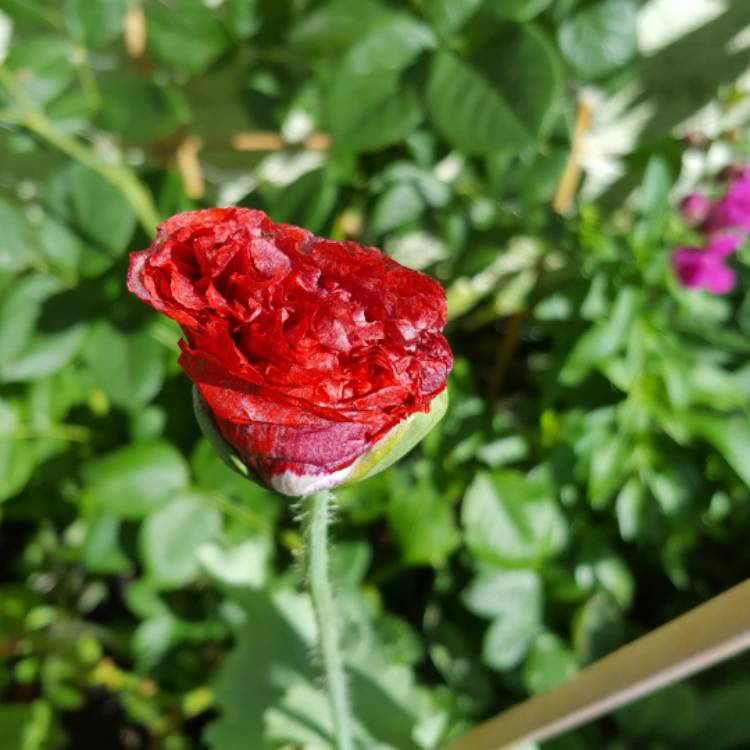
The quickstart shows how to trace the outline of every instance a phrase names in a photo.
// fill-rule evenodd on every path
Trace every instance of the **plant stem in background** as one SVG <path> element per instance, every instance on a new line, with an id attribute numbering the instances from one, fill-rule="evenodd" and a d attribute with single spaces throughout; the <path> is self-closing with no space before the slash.
<path id="1" fill-rule="evenodd" d="M 318 629 L 318 643 L 324 667 L 326 685 L 332 712 L 335 738 L 337 750 L 353 750 L 351 714 L 347 690 L 343 660 L 339 644 L 339 637 L 332 592 L 328 574 L 328 543 L 327 534 L 330 504 L 334 496 L 326 490 L 304 499 L 307 513 L 305 530 L 307 563 L 306 572 Z"/>
<path id="2" fill-rule="evenodd" d="M 161 218 L 151 196 L 133 171 L 126 164 L 106 162 L 81 141 L 62 132 L 38 107 L 34 101 L 18 84 L 12 72 L 0 64 L 0 86 L 8 96 L 14 109 L 8 121 L 25 128 L 50 145 L 97 173 L 112 184 L 130 204 L 143 228 L 149 236 L 153 236 Z"/>

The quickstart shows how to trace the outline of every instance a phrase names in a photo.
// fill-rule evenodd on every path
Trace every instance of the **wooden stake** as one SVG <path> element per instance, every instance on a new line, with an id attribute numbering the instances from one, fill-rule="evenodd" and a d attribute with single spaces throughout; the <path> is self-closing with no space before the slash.
<path id="1" fill-rule="evenodd" d="M 203 145 L 202 139 L 189 134 L 180 144 L 177 149 L 176 156 L 177 167 L 182 178 L 186 193 L 192 199 L 201 199 L 205 192 L 205 184 L 201 167 L 198 158 L 198 154 Z"/>
<path id="2" fill-rule="evenodd" d="M 561 214 L 568 211 L 577 191 L 581 176 L 581 171 L 578 159 L 582 140 L 590 128 L 593 111 L 591 105 L 583 98 L 579 100 L 570 153 L 556 192 L 552 205 L 553 210 Z"/>
<path id="3" fill-rule="evenodd" d="M 235 150 L 246 151 L 275 151 L 297 146 L 299 144 L 287 144 L 277 132 L 257 131 L 255 132 L 240 132 L 235 134 L 232 139 L 232 145 Z M 304 148 L 312 150 L 327 150 L 331 144 L 331 139 L 326 133 L 316 132 L 310 134 L 300 145 Z"/>
<path id="4" fill-rule="evenodd" d="M 558 687 L 529 699 L 477 727 L 450 745 L 446 750 L 511 750 L 524 743 L 545 741 L 601 716 L 750 648 L 750 579 L 744 582 L 652 632 L 604 657 Z"/>
<path id="5" fill-rule="evenodd" d="M 142 57 L 145 51 L 146 45 L 146 17 L 141 7 L 134 7 L 126 12 L 123 23 L 123 33 L 126 52 L 133 59 L 138 59 Z"/>

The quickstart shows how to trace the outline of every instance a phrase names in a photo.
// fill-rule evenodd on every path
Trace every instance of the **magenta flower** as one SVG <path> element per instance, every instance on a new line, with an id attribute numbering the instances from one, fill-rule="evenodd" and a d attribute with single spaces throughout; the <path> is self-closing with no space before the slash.
<path id="1" fill-rule="evenodd" d="M 729 293 L 733 289 L 736 278 L 735 272 L 725 265 L 725 261 L 742 243 L 742 237 L 727 234 L 715 238 L 704 248 L 685 247 L 675 249 L 672 254 L 672 262 L 678 279 L 683 287 L 690 289 L 702 288 L 713 294 L 721 295 Z"/>
<path id="2" fill-rule="evenodd" d="M 689 226 L 697 226 L 703 223 L 708 217 L 712 207 L 709 199 L 702 192 L 694 192 L 687 196 L 683 201 L 681 207 L 681 213 L 684 220 Z"/>
<path id="3" fill-rule="evenodd" d="M 730 185 L 726 195 L 715 203 L 708 214 L 704 230 L 709 236 L 731 229 L 739 230 L 750 233 L 750 172 L 745 168 Z"/>

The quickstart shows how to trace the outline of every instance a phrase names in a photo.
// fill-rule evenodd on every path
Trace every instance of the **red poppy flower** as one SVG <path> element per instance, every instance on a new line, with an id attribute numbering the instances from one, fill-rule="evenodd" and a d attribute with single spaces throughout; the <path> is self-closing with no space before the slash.
<path id="1" fill-rule="evenodd" d="M 223 439 L 260 480 L 287 494 L 300 495 L 335 486 L 357 474 L 413 422 L 430 411 L 434 398 L 443 392 L 452 364 L 451 350 L 441 331 L 446 321 L 446 299 L 440 284 L 425 275 L 401 266 L 375 248 L 320 238 L 301 228 L 273 223 L 263 212 L 240 208 L 197 210 L 176 215 L 162 224 L 151 247 L 131 255 L 127 287 L 146 303 L 179 323 L 185 334 L 180 361 Z"/>

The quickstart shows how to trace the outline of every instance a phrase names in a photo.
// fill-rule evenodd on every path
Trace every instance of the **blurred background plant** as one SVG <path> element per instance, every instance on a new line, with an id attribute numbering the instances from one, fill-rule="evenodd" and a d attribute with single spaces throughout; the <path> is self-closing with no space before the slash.
<path id="1" fill-rule="evenodd" d="M 195 206 L 240 203 L 329 236 L 379 245 L 401 262 L 437 276 L 448 290 L 456 364 L 449 415 L 411 458 L 374 479 L 339 492 L 335 570 L 354 705 L 363 748 L 433 749 L 477 721 L 565 679 L 585 664 L 739 581 L 750 573 L 750 364 L 750 251 L 741 232 L 729 251 L 710 249 L 709 198 L 749 219 L 740 194 L 750 115 L 750 5 L 726 0 L 323 0 L 0 0 L 0 750 L 98 749 L 221 750 L 329 747 L 330 716 L 309 657 L 314 625 L 308 600 L 300 592 L 300 539 L 289 503 L 231 474 L 200 435 L 191 411 L 189 383 L 176 365 L 177 328 L 151 314 L 123 290 L 128 250 L 145 246 L 158 219 Z M 739 659 L 550 744 L 558 750 L 644 748 L 738 749 L 750 745 L 748 659 Z M 573 201 L 579 167 L 585 172 L 579 199 Z"/>

